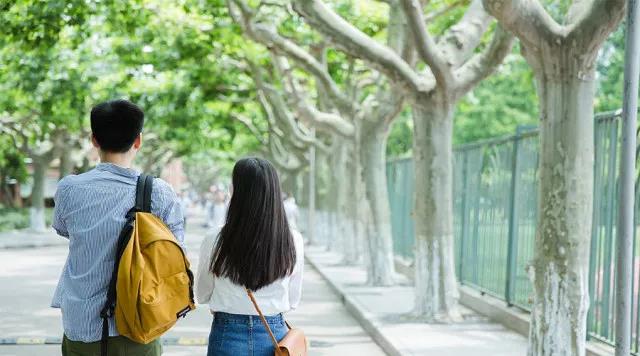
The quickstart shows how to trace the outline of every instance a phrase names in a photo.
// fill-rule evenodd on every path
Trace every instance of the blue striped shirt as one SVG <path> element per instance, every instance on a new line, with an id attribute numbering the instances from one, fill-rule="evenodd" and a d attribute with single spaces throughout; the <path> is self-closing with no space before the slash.
<path id="1" fill-rule="evenodd" d="M 100 318 L 100 312 L 106 301 L 106 293 L 113 269 L 118 236 L 125 222 L 125 215 L 134 205 L 138 172 L 109 163 L 100 163 L 96 168 L 83 174 L 69 176 L 60 181 L 56 192 L 53 225 L 58 234 L 69 239 L 69 253 L 53 298 L 52 307 L 62 309 L 63 328 L 67 337 L 72 341 L 93 342 L 101 339 L 102 322 Z M 165 181 L 155 178 L 151 202 L 151 211 L 165 222 L 179 242 L 183 246 L 184 228 L 183 212 L 175 192 Z M 113 318 L 109 322 L 109 336 L 118 336 Z"/>

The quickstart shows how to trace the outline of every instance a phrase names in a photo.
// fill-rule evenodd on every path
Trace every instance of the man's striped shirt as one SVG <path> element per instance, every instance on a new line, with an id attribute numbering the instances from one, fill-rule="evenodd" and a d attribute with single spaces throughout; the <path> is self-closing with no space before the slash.
<path id="1" fill-rule="evenodd" d="M 65 335 L 72 341 L 93 342 L 101 339 L 102 322 L 100 318 L 100 312 L 106 301 L 106 293 L 113 269 L 118 236 L 125 222 L 125 215 L 134 206 L 136 185 L 139 172 L 108 163 L 100 163 L 96 168 L 83 174 L 67 176 L 60 181 L 54 198 L 55 202 L 53 225 L 58 234 L 69 239 L 69 253 L 53 298 L 52 307 L 62 309 L 62 316 Z M 184 224 L 183 211 L 175 192 L 165 181 L 155 178 L 153 187 L 151 203 L 151 212 L 162 219 L 183 246 Z M 109 336 L 118 336 L 113 317 L 109 324 Z"/>

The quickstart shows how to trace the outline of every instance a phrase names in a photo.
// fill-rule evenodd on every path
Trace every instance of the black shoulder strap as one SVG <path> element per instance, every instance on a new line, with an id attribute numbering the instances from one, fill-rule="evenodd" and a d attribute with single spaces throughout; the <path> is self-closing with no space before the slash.
<path id="1" fill-rule="evenodd" d="M 136 211 L 147 212 L 151 212 L 151 197 L 153 185 L 153 176 L 145 174 L 141 174 L 138 178 L 136 190 L 136 200 L 135 207 Z"/>

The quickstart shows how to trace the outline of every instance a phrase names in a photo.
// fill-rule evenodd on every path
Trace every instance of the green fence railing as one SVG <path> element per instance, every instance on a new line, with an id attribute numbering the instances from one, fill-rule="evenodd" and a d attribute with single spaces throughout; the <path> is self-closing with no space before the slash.
<path id="1" fill-rule="evenodd" d="M 529 310 L 532 302 L 532 289 L 528 271 L 532 259 L 537 217 L 538 159 L 538 130 L 531 128 L 520 128 L 515 135 L 456 147 L 454 151 L 454 229 L 456 253 L 456 273 L 461 283 L 504 300 L 508 303 Z M 619 154 L 620 113 L 605 113 L 596 115 L 595 129 L 594 204 L 589 281 L 591 305 L 588 318 L 588 337 L 613 344 L 614 334 L 615 227 L 617 219 L 617 181 Z M 387 169 L 395 254 L 407 259 L 412 259 L 414 242 L 412 214 L 414 194 L 413 162 L 408 158 L 388 162 Z M 634 328 L 634 355 L 638 355 L 640 336 L 638 332 L 640 323 L 638 291 L 640 268 L 640 235 L 636 233 L 634 263 Z M 636 212 L 636 227 L 639 220 Z M 637 192 L 636 202 L 640 202 Z"/>

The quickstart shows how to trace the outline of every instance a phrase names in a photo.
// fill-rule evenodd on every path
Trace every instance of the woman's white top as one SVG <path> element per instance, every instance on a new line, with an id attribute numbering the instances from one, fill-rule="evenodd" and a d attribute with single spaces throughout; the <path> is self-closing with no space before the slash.
<path id="1" fill-rule="evenodd" d="M 201 304 L 209 304 L 211 311 L 245 315 L 258 315 L 243 286 L 237 285 L 227 278 L 214 276 L 209 269 L 212 251 L 221 227 L 210 230 L 205 238 L 200 249 L 195 290 L 197 301 Z M 302 237 L 299 232 L 292 229 L 292 233 L 296 252 L 296 262 L 292 274 L 260 289 L 253 293 L 260 308 L 264 315 L 274 315 L 295 309 L 301 301 L 304 260 L 304 245 Z"/>

